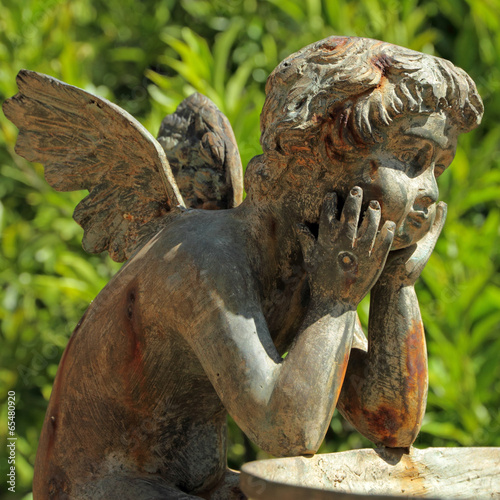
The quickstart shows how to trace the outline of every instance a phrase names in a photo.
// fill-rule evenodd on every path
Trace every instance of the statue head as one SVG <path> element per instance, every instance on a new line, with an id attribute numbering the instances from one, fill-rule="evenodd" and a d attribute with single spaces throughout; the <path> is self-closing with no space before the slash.
<path id="1" fill-rule="evenodd" d="M 476 127 L 481 121 L 483 106 L 473 81 L 464 71 L 446 60 L 376 40 L 352 37 L 331 37 L 306 47 L 282 61 L 267 79 L 266 99 L 261 116 L 261 143 L 264 153 L 263 157 L 257 157 L 250 165 L 249 178 L 253 177 L 252 167 L 265 172 L 260 182 L 277 185 L 293 164 L 297 154 L 311 152 L 311 161 L 316 162 L 330 160 L 330 169 L 342 169 L 346 164 L 355 162 L 375 145 L 382 143 L 386 140 L 388 128 L 398 119 L 410 121 L 414 116 L 440 114 L 446 121 L 446 133 L 455 137 Z M 249 179 L 246 186 L 251 189 L 253 179 Z"/>

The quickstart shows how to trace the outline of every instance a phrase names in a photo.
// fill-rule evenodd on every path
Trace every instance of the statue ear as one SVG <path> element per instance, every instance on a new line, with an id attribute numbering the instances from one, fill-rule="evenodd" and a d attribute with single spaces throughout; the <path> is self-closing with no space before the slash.
<path id="1" fill-rule="evenodd" d="M 262 197 L 268 194 L 282 173 L 286 165 L 284 157 L 273 151 L 265 154 L 256 156 L 251 159 L 246 169 L 244 182 L 246 192 L 254 196 Z"/>

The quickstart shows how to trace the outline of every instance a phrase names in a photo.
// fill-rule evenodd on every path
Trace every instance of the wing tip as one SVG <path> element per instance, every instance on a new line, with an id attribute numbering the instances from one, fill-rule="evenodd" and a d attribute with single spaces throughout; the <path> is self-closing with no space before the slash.
<path id="1" fill-rule="evenodd" d="M 211 109 L 219 110 L 213 101 L 203 94 L 199 92 L 194 92 L 184 99 L 185 104 L 195 108 L 202 107 L 208 107 Z"/>
<path id="2" fill-rule="evenodd" d="M 32 74 L 37 74 L 34 71 L 23 68 L 21 69 L 20 69 L 17 75 L 16 80 L 18 79 L 22 79 L 24 77 L 28 77 L 34 75 Z"/>
<path id="3" fill-rule="evenodd" d="M 23 112 L 22 107 L 25 96 L 20 92 L 5 100 L 2 104 L 2 110 L 6 118 L 10 121 L 20 130 L 23 128 L 22 120 Z"/>
<path id="4" fill-rule="evenodd" d="M 13 123 L 20 128 L 15 120 L 19 110 L 18 107 L 22 105 L 22 102 L 26 96 L 23 90 L 29 83 L 38 73 L 25 69 L 21 69 L 16 76 L 16 81 L 19 91 L 17 94 L 5 100 L 2 104 L 2 110 L 7 119 L 8 119 Z"/>
<path id="5" fill-rule="evenodd" d="M 16 82 L 19 89 L 21 91 L 23 87 L 29 83 L 29 80 L 37 79 L 38 73 L 34 71 L 25 69 L 21 69 L 18 73 L 16 77 Z"/>
<path id="6" fill-rule="evenodd" d="M 8 119 L 12 122 L 11 116 L 12 106 L 12 102 L 15 96 L 14 96 L 5 100 L 2 104 L 2 110 L 7 119 Z"/>

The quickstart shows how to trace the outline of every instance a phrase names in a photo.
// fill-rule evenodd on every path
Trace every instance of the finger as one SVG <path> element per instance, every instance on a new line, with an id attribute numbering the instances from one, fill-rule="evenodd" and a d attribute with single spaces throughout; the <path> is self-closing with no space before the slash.
<path id="1" fill-rule="evenodd" d="M 312 260 L 313 253 L 316 241 L 313 235 L 309 229 L 303 224 L 296 224 L 296 232 L 301 248 L 306 264 L 310 264 Z"/>
<path id="2" fill-rule="evenodd" d="M 436 233 L 438 237 L 444 226 L 446 220 L 447 212 L 447 204 L 441 201 L 437 205 L 436 211 L 436 215 L 431 231 Z"/>
<path id="3" fill-rule="evenodd" d="M 370 252 L 374 244 L 380 222 L 381 216 L 380 205 L 376 200 L 371 201 L 369 206 L 365 213 L 362 225 L 358 231 L 358 238 L 356 241 L 356 248 L 358 248 L 362 251 Z"/>
<path id="4" fill-rule="evenodd" d="M 340 221 L 343 226 L 342 230 L 349 241 L 353 241 L 356 237 L 358 223 L 361 211 L 362 199 L 362 188 L 355 186 L 350 192 L 345 202 Z"/>
<path id="5" fill-rule="evenodd" d="M 418 242 L 418 249 L 409 259 L 408 265 L 418 265 L 421 271 L 429 259 L 436 244 L 445 222 L 447 211 L 447 204 L 441 201 L 437 206 L 435 219 L 431 228 L 427 235 L 423 239 Z"/>
<path id="6" fill-rule="evenodd" d="M 326 237 L 329 240 L 335 235 L 332 233 L 337 222 L 337 211 L 338 199 L 336 193 L 333 192 L 326 195 L 323 202 L 319 225 L 319 240 L 322 241 L 326 239 Z"/>
<path id="7" fill-rule="evenodd" d="M 419 255 L 414 257 L 423 258 L 426 254 L 428 259 L 429 258 L 437 242 L 437 240 L 443 228 L 446 219 L 447 209 L 447 205 L 443 202 L 439 202 L 437 205 L 435 218 L 430 230 L 426 236 L 420 240 L 419 245 Z"/>
<path id="8" fill-rule="evenodd" d="M 384 265 L 393 242 L 394 238 L 395 227 L 396 227 L 395 223 L 391 221 L 386 221 L 382 229 L 377 237 L 373 248 L 372 255 L 377 263 L 381 270 Z"/>

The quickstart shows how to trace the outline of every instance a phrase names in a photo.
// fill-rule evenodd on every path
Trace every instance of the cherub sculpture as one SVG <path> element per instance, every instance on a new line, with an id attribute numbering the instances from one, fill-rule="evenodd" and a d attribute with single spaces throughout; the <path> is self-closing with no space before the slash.
<path id="1" fill-rule="evenodd" d="M 236 474 L 226 466 L 226 417 L 229 413 L 252 441 L 275 456 L 314 454 L 319 448 L 336 407 L 365 436 L 380 446 L 409 448 L 418 434 L 427 401 L 427 365 L 424 332 L 414 285 L 429 258 L 445 221 L 446 205 L 438 201 L 437 179 L 454 158 L 457 136 L 478 126 L 484 107 L 468 74 L 444 60 L 371 39 L 332 37 L 309 46 L 285 59 L 269 76 L 261 122 L 263 154 L 252 159 L 245 173 L 246 198 L 242 203 L 241 164 L 229 122 L 200 94 L 186 99 L 175 114 L 164 119 L 158 143 L 131 116 L 109 102 L 43 75 L 22 70 L 18 77 L 19 93 L 4 104 L 5 115 L 19 127 L 18 154 L 45 165 L 47 181 L 58 190 L 90 190 L 73 215 L 84 230 L 83 247 L 92 253 L 107 250 L 116 261 L 129 260 L 92 303 L 72 335 L 59 366 L 39 444 L 35 468 L 34 499 L 135 499 L 240 498 Z M 368 292 L 372 292 L 367 340 L 357 319 L 356 307 Z"/>

